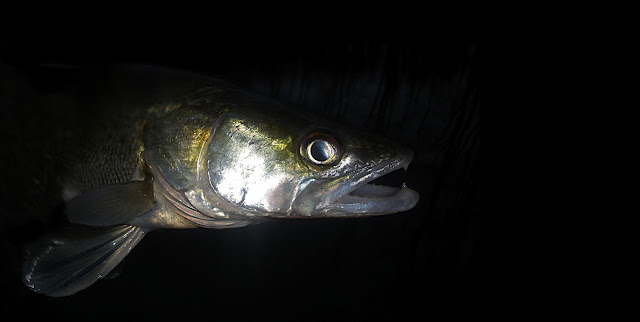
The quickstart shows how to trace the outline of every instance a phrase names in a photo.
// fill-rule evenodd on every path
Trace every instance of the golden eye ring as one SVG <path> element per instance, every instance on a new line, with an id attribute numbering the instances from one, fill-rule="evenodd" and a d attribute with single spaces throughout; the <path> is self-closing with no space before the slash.
<path id="1" fill-rule="evenodd" d="M 318 132 L 314 132 L 306 136 L 302 141 L 300 148 L 300 153 L 304 160 L 315 166 L 328 166 L 335 165 L 340 160 L 341 154 L 341 149 L 339 143 L 331 136 L 327 134 Z"/>

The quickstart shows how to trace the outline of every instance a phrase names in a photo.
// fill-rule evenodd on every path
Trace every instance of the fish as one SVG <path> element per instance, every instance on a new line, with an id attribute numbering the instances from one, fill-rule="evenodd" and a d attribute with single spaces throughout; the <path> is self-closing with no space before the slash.
<path id="1" fill-rule="evenodd" d="M 23 269 L 23 282 L 31 291 L 53 297 L 69 296 L 83 290 L 109 275 L 149 232 L 162 229 L 237 228 L 269 221 L 312 218 L 347 218 L 377 216 L 404 212 L 413 208 L 419 200 L 419 194 L 405 185 L 394 187 L 371 183 L 376 179 L 408 167 L 413 157 L 412 151 L 388 139 L 357 130 L 292 109 L 272 99 L 220 80 L 209 80 L 206 85 L 184 96 L 135 110 L 122 109 L 111 113 L 122 113 L 122 117 L 92 128 L 92 134 L 86 136 L 80 153 L 67 152 L 65 164 L 67 171 L 62 182 L 62 198 L 66 202 L 64 210 L 68 223 L 57 232 L 42 237 L 26 248 Z"/>

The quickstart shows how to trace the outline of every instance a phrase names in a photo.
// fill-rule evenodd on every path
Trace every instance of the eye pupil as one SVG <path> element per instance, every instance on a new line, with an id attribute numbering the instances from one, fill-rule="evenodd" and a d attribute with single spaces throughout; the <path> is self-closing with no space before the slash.
<path id="1" fill-rule="evenodd" d="M 335 149 L 331 144 L 326 141 L 321 140 L 317 140 L 312 142 L 309 146 L 309 153 L 312 160 L 318 163 L 324 163 L 330 160 L 335 154 Z"/>

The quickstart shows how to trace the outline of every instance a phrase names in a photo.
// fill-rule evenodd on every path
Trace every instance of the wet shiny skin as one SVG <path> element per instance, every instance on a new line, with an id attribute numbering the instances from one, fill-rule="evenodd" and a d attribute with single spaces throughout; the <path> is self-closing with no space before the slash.
<path id="1" fill-rule="evenodd" d="M 237 106 L 233 109 L 213 105 L 184 110 L 176 110 L 164 120 L 158 121 L 160 133 L 204 133 L 203 127 L 194 129 L 193 124 L 201 124 L 205 128 L 210 121 L 209 133 L 190 136 L 186 144 L 174 144 L 170 141 L 161 145 L 163 153 L 153 149 L 147 151 L 154 160 L 165 158 L 154 171 L 166 178 L 169 184 L 186 195 L 200 196 L 191 200 L 189 205 L 208 217 L 222 220 L 256 222 L 271 217 L 350 216 L 377 215 L 405 211 L 414 206 L 418 198 L 417 194 L 404 186 L 391 196 L 386 189 L 386 195 L 380 196 L 370 188 L 371 193 L 368 198 L 348 199 L 348 205 L 341 205 L 339 199 L 367 182 L 398 168 L 407 166 L 412 156 L 411 152 L 385 140 L 295 115 L 278 106 L 263 108 Z M 190 114 L 190 124 L 179 121 L 184 113 Z"/>

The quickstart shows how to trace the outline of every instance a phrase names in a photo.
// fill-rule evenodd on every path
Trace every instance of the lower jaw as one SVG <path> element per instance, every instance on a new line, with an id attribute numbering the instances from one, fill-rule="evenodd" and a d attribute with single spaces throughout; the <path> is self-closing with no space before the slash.
<path id="1" fill-rule="evenodd" d="M 349 216 L 349 214 L 356 216 L 369 216 L 389 214 L 401 212 L 408 210 L 414 207 L 419 198 L 418 194 L 414 191 L 405 187 L 399 188 L 383 186 L 365 185 L 338 199 L 335 204 L 329 205 L 326 209 L 328 213 L 337 212 L 344 213 L 340 216 Z"/>

